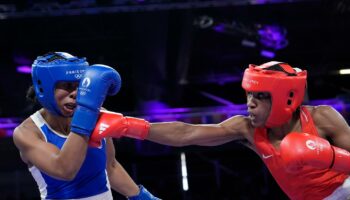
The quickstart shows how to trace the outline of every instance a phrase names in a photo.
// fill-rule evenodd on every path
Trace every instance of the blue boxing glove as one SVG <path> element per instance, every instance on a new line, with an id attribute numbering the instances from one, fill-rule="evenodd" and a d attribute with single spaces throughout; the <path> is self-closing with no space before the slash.
<path id="1" fill-rule="evenodd" d="M 128 197 L 128 200 L 162 200 L 158 198 L 153 196 L 148 190 L 141 185 L 139 185 L 140 191 L 138 195 L 136 196 Z"/>
<path id="2" fill-rule="evenodd" d="M 115 95 L 119 91 L 121 84 L 121 79 L 119 73 L 111 67 L 104 65 L 97 65 L 97 64 L 86 68 L 86 70 L 79 84 L 76 101 L 77 103 L 77 107 L 74 113 L 73 118 L 71 124 L 71 131 L 78 134 L 89 136 L 94 128 L 99 115 L 100 109 L 107 95 Z"/>

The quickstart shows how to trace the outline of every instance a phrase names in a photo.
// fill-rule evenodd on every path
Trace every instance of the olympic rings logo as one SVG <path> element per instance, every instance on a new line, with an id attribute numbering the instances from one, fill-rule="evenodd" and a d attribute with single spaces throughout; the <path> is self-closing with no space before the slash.
<path id="1" fill-rule="evenodd" d="M 81 79 L 82 78 L 82 74 L 76 74 L 73 76 L 77 79 Z"/>

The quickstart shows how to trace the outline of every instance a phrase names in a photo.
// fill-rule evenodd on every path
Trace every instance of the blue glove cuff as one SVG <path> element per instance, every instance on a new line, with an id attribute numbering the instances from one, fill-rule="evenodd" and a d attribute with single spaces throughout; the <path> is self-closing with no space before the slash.
<path id="1" fill-rule="evenodd" d="M 148 190 L 141 185 L 139 185 L 140 191 L 138 195 L 136 196 L 128 197 L 128 200 L 162 200 L 158 198 L 153 196 Z"/>
<path id="2" fill-rule="evenodd" d="M 96 124 L 99 114 L 99 110 L 97 110 L 95 111 L 78 105 L 74 113 L 71 124 L 71 132 L 73 132 L 82 135 L 90 136 L 90 135 Z"/>

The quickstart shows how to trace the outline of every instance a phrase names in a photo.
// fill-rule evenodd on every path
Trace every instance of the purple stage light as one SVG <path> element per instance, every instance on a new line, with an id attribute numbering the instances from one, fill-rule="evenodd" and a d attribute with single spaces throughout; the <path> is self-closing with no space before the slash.
<path id="1" fill-rule="evenodd" d="M 267 58 L 271 58 L 270 59 L 275 57 L 275 53 L 271 51 L 265 50 L 261 50 L 260 55 Z"/>
<path id="2" fill-rule="evenodd" d="M 225 25 L 223 24 L 217 24 L 219 25 L 215 25 L 213 28 L 216 32 L 220 32 L 221 33 L 225 31 Z"/>
<path id="3" fill-rule="evenodd" d="M 277 50 L 280 49 L 284 48 L 288 45 L 288 41 L 286 38 L 287 32 L 285 28 L 275 25 L 263 25 L 259 28 L 258 33 L 260 37 L 260 42 L 263 46 Z"/>
<path id="4" fill-rule="evenodd" d="M 0 118 L 0 138 L 3 137 L 11 137 L 16 126 L 17 127 L 19 125 L 22 120 L 23 119 L 17 118 Z"/>
<path id="5" fill-rule="evenodd" d="M 251 3 L 256 4 L 264 4 L 279 3 L 289 3 L 294 1 L 292 0 L 254 0 L 252 1 L 251 2 Z"/>
<path id="6" fill-rule="evenodd" d="M 154 109 L 155 113 L 143 113 L 146 115 L 140 116 L 142 115 L 132 114 L 132 116 L 138 116 L 146 119 L 152 122 L 172 121 L 176 120 L 191 123 L 218 123 L 232 116 L 237 115 L 247 115 L 247 104 L 233 104 L 229 103 L 224 106 L 215 107 L 197 108 L 166 108 L 162 105 L 159 107 L 155 106 Z M 310 105 L 327 105 L 331 106 L 342 114 L 350 112 L 350 104 L 340 99 L 324 99 L 320 100 L 312 100 L 307 103 Z M 19 118 L 0 118 L 0 137 L 11 137 L 16 126 L 18 126 L 23 119 Z M 157 105 L 156 101 L 154 105 Z"/>
<path id="7" fill-rule="evenodd" d="M 186 112 L 190 110 L 191 109 L 185 108 L 169 108 L 169 106 L 165 103 L 164 103 L 160 101 L 155 100 L 151 101 L 148 101 L 143 103 L 142 105 L 142 109 L 145 114 L 154 114 L 171 113 L 177 113 Z"/>
<path id="8" fill-rule="evenodd" d="M 206 97 L 211 99 L 221 104 L 228 106 L 234 106 L 235 104 L 230 101 L 225 99 L 221 97 L 216 96 L 207 92 L 202 92 L 204 91 L 200 92 L 203 96 L 207 96 Z"/>
<path id="9" fill-rule="evenodd" d="M 26 65 L 22 65 L 24 66 L 18 66 L 17 68 L 17 72 L 21 73 L 30 74 L 31 72 L 31 67 Z"/>
<path id="10" fill-rule="evenodd" d="M 202 76 L 195 79 L 194 80 L 195 82 L 202 83 L 215 83 L 221 85 L 223 85 L 227 83 L 236 82 L 240 82 L 242 78 L 241 75 L 242 74 L 237 74 L 221 73 L 222 74 L 217 73 L 215 74 L 210 74 L 206 76 Z"/>
<path id="11" fill-rule="evenodd" d="M 322 105 L 327 105 L 331 106 L 335 109 L 340 112 L 348 111 L 350 107 L 349 108 L 349 104 L 346 104 L 343 100 L 339 99 L 324 99 L 320 100 L 313 100 L 308 103 L 311 105 L 315 105 L 313 106 Z"/>

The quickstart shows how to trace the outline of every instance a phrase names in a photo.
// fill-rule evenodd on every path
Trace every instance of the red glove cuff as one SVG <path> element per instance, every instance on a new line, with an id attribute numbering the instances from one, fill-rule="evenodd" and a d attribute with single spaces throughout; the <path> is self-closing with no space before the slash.
<path id="1" fill-rule="evenodd" d="M 350 160 L 350 153 L 347 151 L 343 149 L 333 146 L 332 147 L 334 151 L 334 156 L 333 165 L 330 167 L 333 169 L 342 172 L 349 173 L 350 171 L 350 164 L 349 166 Z"/>
<path id="2" fill-rule="evenodd" d="M 137 139 L 139 139 L 143 140 L 148 136 L 149 132 L 150 126 L 149 122 L 143 119 L 130 117 L 125 117 L 127 121 L 128 127 L 128 128 L 124 135 L 125 136 Z"/>

